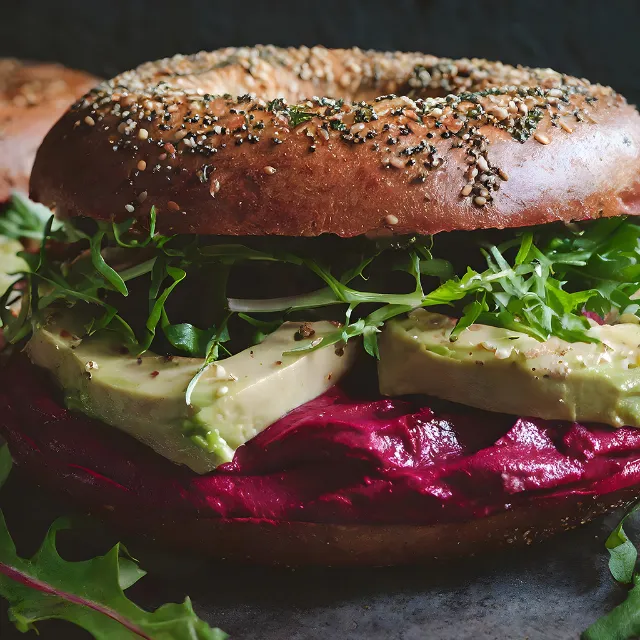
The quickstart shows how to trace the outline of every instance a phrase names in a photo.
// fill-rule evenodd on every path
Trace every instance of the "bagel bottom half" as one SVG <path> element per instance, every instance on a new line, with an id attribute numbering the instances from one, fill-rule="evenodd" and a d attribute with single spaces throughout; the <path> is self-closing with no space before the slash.
<path id="1" fill-rule="evenodd" d="M 405 523 L 400 516 L 388 517 L 389 496 L 380 498 L 374 520 L 326 518 L 306 521 L 279 518 L 220 516 L 220 495 L 194 495 L 197 476 L 187 469 L 172 464 L 129 437 L 97 421 L 65 410 L 47 376 L 18 354 L 0 372 L 0 432 L 8 442 L 15 463 L 40 485 L 68 496 L 73 502 L 109 522 L 119 533 L 145 535 L 165 545 L 200 552 L 214 558 L 253 563 L 292 565 L 396 565 L 483 553 L 514 545 L 524 545 L 575 527 L 614 508 L 626 506 L 640 495 L 639 443 L 620 445 L 626 439 L 608 435 L 609 449 L 599 463 L 603 471 L 598 479 L 586 472 L 586 478 L 565 484 L 562 490 L 532 492 L 498 509 L 476 508 L 472 518 L 469 514 L 421 523 L 415 514 Z M 475 470 L 468 479 L 475 487 L 481 503 L 483 491 L 491 492 L 491 481 Z M 593 447 L 585 446 L 584 459 L 595 456 Z M 281 497 L 275 494 L 270 498 L 277 502 Z"/>

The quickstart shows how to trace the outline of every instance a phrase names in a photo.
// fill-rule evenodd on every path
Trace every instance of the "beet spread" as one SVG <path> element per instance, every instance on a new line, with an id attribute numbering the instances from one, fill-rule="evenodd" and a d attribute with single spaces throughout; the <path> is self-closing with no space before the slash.
<path id="1" fill-rule="evenodd" d="M 337 388 L 288 414 L 238 450 L 232 462 L 203 477 L 167 461 L 116 429 L 63 408 L 46 376 L 20 357 L 0 373 L 0 426 L 17 464 L 27 466 L 43 480 L 64 475 L 78 497 L 136 510 L 143 504 L 151 511 L 171 513 L 173 517 L 252 518 L 280 521 L 429 524 L 472 519 L 533 502 L 542 505 L 573 496 L 597 497 L 640 483 L 640 429 L 593 426 L 493 414 L 428 399 L 353 399 Z"/>

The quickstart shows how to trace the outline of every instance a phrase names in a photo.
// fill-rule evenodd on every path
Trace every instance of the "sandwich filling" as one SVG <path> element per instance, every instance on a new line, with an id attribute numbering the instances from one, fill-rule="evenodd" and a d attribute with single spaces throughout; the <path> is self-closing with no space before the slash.
<path id="1" fill-rule="evenodd" d="M 96 509 L 116 510 L 121 521 L 160 533 L 163 526 L 184 527 L 196 518 L 251 519 L 276 523 L 301 522 L 356 524 L 435 524 L 467 521 L 524 507 L 543 510 L 557 508 L 566 514 L 575 501 L 584 505 L 584 515 L 598 513 L 598 500 L 615 492 L 624 501 L 624 491 L 640 484 L 640 430 L 497 414 L 425 397 L 385 398 L 358 390 L 358 384 L 342 384 L 290 412 L 238 449 L 233 460 L 202 476 L 171 462 L 103 422 L 65 408 L 44 370 L 40 370 L 19 357 L 0 372 L 0 405 L 2 431 L 17 462 L 27 464 L 37 482 L 54 485 L 61 476 L 73 484 L 74 497 Z M 516 536 L 531 543 L 534 534 L 525 527 Z"/>
<path id="2" fill-rule="evenodd" d="M 504 508 L 508 495 L 532 492 L 606 492 L 638 482 L 630 467 L 640 447 L 640 388 L 640 325 L 636 293 L 640 287 L 640 226 L 628 217 L 519 229 L 442 233 L 432 237 L 384 235 L 352 238 L 223 237 L 156 234 L 153 207 L 146 228 L 91 220 L 45 221 L 40 254 L 22 254 L 28 266 L 2 298 L 4 332 L 12 343 L 30 337 L 25 351 L 34 364 L 49 371 L 68 410 L 91 417 L 82 424 L 123 430 L 174 464 L 189 467 L 175 474 L 202 474 L 197 501 L 217 501 L 216 512 L 223 517 L 309 518 L 347 520 L 360 517 L 377 521 L 391 499 L 403 495 L 396 520 L 427 521 L 446 503 L 453 519 Z M 12 215 L 13 235 L 20 236 L 43 213 L 22 202 Z M 464 481 L 474 474 L 489 478 L 482 501 Z M 301 491 L 313 484 L 308 497 L 290 494 L 298 481 Z M 9 308 L 19 292 L 23 296 L 19 314 Z M 81 421 L 65 414 L 64 422 L 73 431 Z M 267 474 L 269 482 L 236 478 Z M 272 510 L 258 495 L 274 497 Z M 321 472 L 319 458 L 331 463 Z"/>

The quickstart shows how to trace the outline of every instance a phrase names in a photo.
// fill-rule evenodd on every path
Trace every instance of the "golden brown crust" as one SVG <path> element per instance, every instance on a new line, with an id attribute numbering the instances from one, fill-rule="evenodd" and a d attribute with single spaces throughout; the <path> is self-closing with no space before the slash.
<path id="1" fill-rule="evenodd" d="M 72 108 L 50 132 L 38 153 L 31 184 L 32 196 L 66 215 L 86 215 L 101 219 L 147 218 L 152 205 L 156 207 L 160 232 L 242 235 L 316 235 L 328 233 L 350 236 L 366 233 L 433 233 L 446 230 L 512 226 L 640 213 L 640 114 L 613 90 L 548 70 L 521 68 L 478 60 L 448 60 L 418 53 L 384 53 L 355 50 L 254 48 L 223 50 L 145 64 L 102 85 Z M 342 97 L 343 102 L 317 96 Z"/>
<path id="2" fill-rule="evenodd" d="M 69 106 L 75 100 L 97 83 L 97 79 L 83 72 L 68 69 L 56 64 L 39 64 L 10 59 L 0 59 L 0 202 L 6 200 L 14 188 L 27 192 L 30 171 L 38 147 L 48 130 Z"/>

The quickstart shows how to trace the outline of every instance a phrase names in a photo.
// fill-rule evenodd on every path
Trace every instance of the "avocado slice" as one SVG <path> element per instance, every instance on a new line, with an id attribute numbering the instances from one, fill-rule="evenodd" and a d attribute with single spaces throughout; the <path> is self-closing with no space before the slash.
<path id="1" fill-rule="evenodd" d="M 418 309 L 409 313 L 407 317 L 387 322 L 379 339 L 380 358 L 378 367 L 380 391 L 383 395 L 426 394 L 490 411 L 549 419 L 595 422 L 616 426 L 640 427 L 640 326 L 635 323 L 594 326 L 587 333 L 599 339 L 599 343 L 570 343 L 554 337 L 542 343 L 524 333 L 483 325 L 473 325 L 461 333 L 457 341 L 451 343 L 449 336 L 456 323 L 455 318 Z"/>
<path id="2" fill-rule="evenodd" d="M 138 358 L 129 354 L 114 334 L 105 333 L 83 338 L 88 319 L 75 311 L 53 314 L 28 342 L 26 350 L 33 363 L 49 370 L 64 392 L 67 405 L 126 432 L 174 462 L 186 465 L 198 473 L 206 473 L 221 463 L 231 460 L 236 449 L 291 410 L 321 394 L 337 382 L 352 365 L 359 347 L 354 342 L 337 349 L 335 345 L 296 355 L 282 355 L 285 351 L 303 345 L 305 341 L 295 341 L 300 323 L 285 323 L 258 345 L 210 366 L 201 377 L 187 406 L 184 391 L 203 364 L 203 359 L 183 357 L 168 358 L 148 352 Z M 335 326 L 328 322 L 307 323 L 314 340 L 335 331 Z"/>

